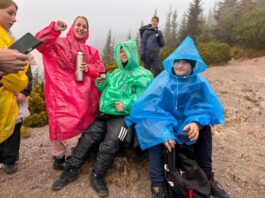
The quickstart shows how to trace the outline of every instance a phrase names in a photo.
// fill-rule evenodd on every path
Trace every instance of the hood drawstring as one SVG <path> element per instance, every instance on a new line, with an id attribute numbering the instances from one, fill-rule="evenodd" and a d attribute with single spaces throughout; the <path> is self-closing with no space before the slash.
<path id="1" fill-rule="evenodd" d="M 177 94 L 176 101 L 176 105 L 175 109 L 178 109 L 178 93 L 179 95 L 178 90 L 178 80 L 177 82 Z"/>

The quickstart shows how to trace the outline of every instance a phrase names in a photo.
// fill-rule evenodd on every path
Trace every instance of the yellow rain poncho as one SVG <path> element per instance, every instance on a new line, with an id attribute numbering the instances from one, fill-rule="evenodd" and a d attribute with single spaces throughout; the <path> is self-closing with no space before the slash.
<path id="1" fill-rule="evenodd" d="M 28 64 L 24 69 L 24 70 L 17 73 L 4 75 L 0 81 L 2 85 L 1 87 L 0 85 L 0 143 L 4 142 L 7 139 L 12 135 L 16 123 L 16 119 L 18 114 L 18 108 L 16 100 L 14 94 L 21 91 L 26 87 L 28 83 L 28 79 L 25 73 L 27 73 L 26 72 L 28 68 Z M 5 31 L 5 29 L 0 26 L 0 48 L 8 48 L 14 41 L 12 37 Z"/>

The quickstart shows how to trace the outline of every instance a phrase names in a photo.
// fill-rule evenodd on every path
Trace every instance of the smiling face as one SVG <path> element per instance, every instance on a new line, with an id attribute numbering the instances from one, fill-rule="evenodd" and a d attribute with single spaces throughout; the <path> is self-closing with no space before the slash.
<path id="1" fill-rule="evenodd" d="M 128 60 L 125 52 L 124 49 L 121 48 L 120 51 L 120 58 L 122 63 L 126 63 Z"/>
<path id="2" fill-rule="evenodd" d="M 81 18 L 77 18 L 75 21 L 74 28 L 74 34 L 77 39 L 83 39 L 85 37 L 88 30 L 88 25 L 87 21 L 83 18 L 79 17 Z"/>
<path id="3" fill-rule="evenodd" d="M 174 69 L 175 75 L 181 77 L 190 75 L 192 71 L 192 67 L 190 63 L 184 60 L 177 60 L 174 65 Z"/>
<path id="4" fill-rule="evenodd" d="M 4 9 L 0 9 L 0 25 L 7 31 L 9 31 L 13 25 L 16 21 L 16 19 L 17 7 L 13 4 L 8 7 Z"/>
<path id="5" fill-rule="evenodd" d="M 154 16 L 151 20 L 151 24 L 152 28 L 157 28 L 158 27 L 159 19 L 158 17 Z"/>

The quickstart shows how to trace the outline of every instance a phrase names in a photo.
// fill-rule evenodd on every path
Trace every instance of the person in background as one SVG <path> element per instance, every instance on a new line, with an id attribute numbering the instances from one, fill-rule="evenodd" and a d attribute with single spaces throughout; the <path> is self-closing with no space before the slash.
<path id="1" fill-rule="evenodd" d="M 158 29 L 159 18 L 157 16 L 153 16 L 151 20 L 151 26 L 146 28 L 146 29 L 143 33 L 141 39 L 141 58 L 144 63 L 145 68 L 149 70 L 152 68 L 153 70 L 154 68 L 154 75 L 157 76 L 161 71 L 160 51 L 160 48 L 164 46 L 164 40 L 162 32 Z"/>
<path id="2" fill-rule="evenodd" d="M 107 75 L 107 78 L 99 77 L 97 79 L 96 84 L 100 92 L 102 93 L 100 99 L 100 113 L 95 121 L 88 127 L 79 140 L 71 158 L 67 163 L 66 167 L 59 178 L 55 181 L 52 187 L 55 190 L 59 190 L 71 182 L 77 179 L 78 175 L 78 170 L 86 160 L 91 151 L 94 146 L 99 144 L 99 152 L 98 152 L 94 170 L 91 175 L 91 186 L 93 187 L 100 197 L 108 196 L 109 193 L 107 185 L 103 178 L 111 167 L 115 158 L 118 154 L 121 147 L 127 135 L 128 131 L 124 122 L 124 117 L 129 114 L 132 104 L 147 87 L 151 82 L 153 78 L 152 73 L 139 65 L 138 51 L 134 40 L 130 40 L 115 45 L 114 58 L 118 68 L 113 71 L 112 73 Z"/>
<path id="3" fill-rule="evenodd" d="M 151 181 L 151 189 L 153 197 L 158 198 L 166 198 L 164 167 L 164 154 L 166 150 L 170 152 L 178 144 L 194 145 L 194 151 L 198 164 L 209 178 L 211 185 L 211 195 L 220 198 L 226 198 L 230 196 L 221 188 L 217 184 L 213 177 L 212 168 L 212 135 L 210 125 L 220 124 L 224 124 L 224 110 L 222 105 L 208 81 L 200 75 L 207 67 L 201 58 L 191 37 L 188 36 L 180 45 L 163 63 L 165 69 L 152 83 L 139 99 L 135 103 L 132 108 L 130 115 L 125 119 L 128 126 L 134 123 L 141 148 L 148 149 L 149 157 L 149 173 Z M 183 138 L 182 131 L 188 131 L 188 142 Z"/>
<path id="4" fill-rule="evenodd" d="M 99 110 L 99 100 L 100 94 L 95 85 L 95 80 L 99 73 L 105 71 L 104 65 L 101 62 L 98 50 L 86 44 L 86 42 L 89 37 L 89 25 L 87 19 L 82 16 L 77 16 L 65 37 L 60 37 L 61 32 L 67 30 L 67 24 L 60 20 L 51 22 L 51 24 L 40 31 L 35 36 L 44 42 L 38 49 L 43 54 L 44 71 L 45 85 L 44 83 L 45 97 L 45 102 L 48 115 L 50 139 L 52 143 L 53 167 L 56 170 L 63 170 L 65 162 L 66 147 L 63 141 L 81 134 L 94 121 Z M 78 51 L 83 53 L 83 64 L 81 69 L 85 73 L 83 81 L 77 81 L 76 76 L 76 59 Z"/>

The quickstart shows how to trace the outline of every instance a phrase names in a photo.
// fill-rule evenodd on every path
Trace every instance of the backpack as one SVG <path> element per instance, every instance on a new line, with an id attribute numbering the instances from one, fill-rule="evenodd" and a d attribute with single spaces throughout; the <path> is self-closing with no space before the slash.
<path id="1" fill-rule="evenodd" d="M 205 173 L 199 166 L 196 161 L 193 152 L 189 149 L 184 147 L 182 148 L 180 147 L 175 149 L 171 152 L 165 155 L 165 163 L 164 167 L 165 171 L 165 177 L 168 185 L 167 186 L 170 198 L 210 198 L 210 183 Z"/>
<path id="2" fill-rule="evenodd" d="M 142 26 L 139 30 L 140 36 L 141 39 L 142 37 L 142 36 L 145 30 L 147 30 L 150 26 L 151 28 L 151 24 L 147 24 L 149 25 Z"/>

